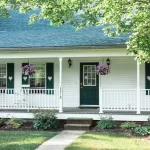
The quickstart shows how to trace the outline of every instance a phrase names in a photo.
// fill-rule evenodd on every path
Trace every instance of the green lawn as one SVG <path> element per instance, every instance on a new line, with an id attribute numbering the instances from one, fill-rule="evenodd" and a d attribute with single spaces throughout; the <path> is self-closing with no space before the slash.
<path id="1" fill-rule="evenodd" d="M 35 131 L 0 131 L 0 150 L 35 150 L 35 148 L 36 148 L 42 143 L 46 140 L 56 135 L 58 133 L 56 132 L 51 132 Z"/>
<path id="2" fill-rule="evenodd" d="M 90 132 L 82 135 L 74 142 L 65 149 L 66 150 L 150 150 L 150 141 L 146 140 L 139 139 L 137 138 L 129 137 L 123 134 L 119 134 L 103 133 L 90 133 Z"/>

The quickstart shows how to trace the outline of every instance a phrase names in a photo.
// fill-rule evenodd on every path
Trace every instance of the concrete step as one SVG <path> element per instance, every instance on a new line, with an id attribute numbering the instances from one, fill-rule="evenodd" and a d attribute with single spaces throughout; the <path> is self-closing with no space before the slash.
<path id="1" fill-rule="evenodd" d="M 69 124 L 92 124 L 92 118 L 80 118 L 70 117 L 72 118 L 67 118 L 66 123 Z"/>
<path id="2" fill-rule="evenodd" d="M 89 130 L 91 126 L 91 124 L 65 124 L 64 127 L 65 130 Z"/>

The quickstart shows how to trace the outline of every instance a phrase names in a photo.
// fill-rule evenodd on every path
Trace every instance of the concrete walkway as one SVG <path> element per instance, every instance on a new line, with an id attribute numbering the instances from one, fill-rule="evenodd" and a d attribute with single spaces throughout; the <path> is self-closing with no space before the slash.
<path id="1" fill-rule="evenodd" d="M 65 147 L 69 145 L 77 138 L 86 131 L 75 131 L 69 130 L 65 130 L 59 133 L 59 134 L 45 142 L 36 149 L 37 150 L 64 150 Z"/>

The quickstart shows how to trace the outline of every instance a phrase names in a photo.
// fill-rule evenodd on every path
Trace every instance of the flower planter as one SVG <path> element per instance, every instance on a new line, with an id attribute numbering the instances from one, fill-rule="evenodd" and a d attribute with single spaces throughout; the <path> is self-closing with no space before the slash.
<path id="1" fill-rule="evenodd" d="M 99 74 L 102 75 L 108 75 L 109 72 L 110 74 L 110 67 L 107 65 L 99 65 L 97 66 L 96 67 L 96 72 L 99 76 Z"/>
<path id="2" fill-rule="evenodd" d="M 25 75 L 31 75 L 35 73 L 35 69 L 34 66 L 30 65 L 26 65 L 22 67 L 22 74 Z"/>

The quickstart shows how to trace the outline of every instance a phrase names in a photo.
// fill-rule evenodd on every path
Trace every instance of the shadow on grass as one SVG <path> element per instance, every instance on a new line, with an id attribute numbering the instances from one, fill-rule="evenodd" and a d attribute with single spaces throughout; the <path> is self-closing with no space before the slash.
<path id="1" fill-rule="evenodd" d="M 64 149 L 67 150 L 125 150 L 127 149 L 115 148 L 116 149 L 110 148 L 84 148 L 74 147 L 68 148 L 70 147 Z"/>
<path id="2" fill-rule="evenodd" d="M 56 132 L 52 132 L 36 131 L 0 131 L 0 150 L 35 150 L 35 148 L 36 148 L 42 143 L 46 140 L 58 134 Z"/>
<path id="3" fill-rule="evenodd" d="M 0 150 L 34 150 L 41 144 L 11 144 L 9 145 L 4 145 L 2 146 L 1 144 Z"/>
<path id="4" fill-rule="evenodd" d="M 126 135 L 122 133 L 117 134 L 119 133 L 115 134 L 116 133 L 101 133 L 103 132 L 99 133 L 92 133 L 88 132 L 84 134 L 85 135 L 80 136 L 81 141 L 83 138 L 84 140 L 87 139 L 87 140 L 90 139 L 97 140 L 101 140 L 112 141 L 109 139 L 113 138 L 114 139 L 119 139 L 117 138 L 124 139 L 128 139 L 131 137 Z M 96 136 L 99 135 L 99 137 Z"/>

